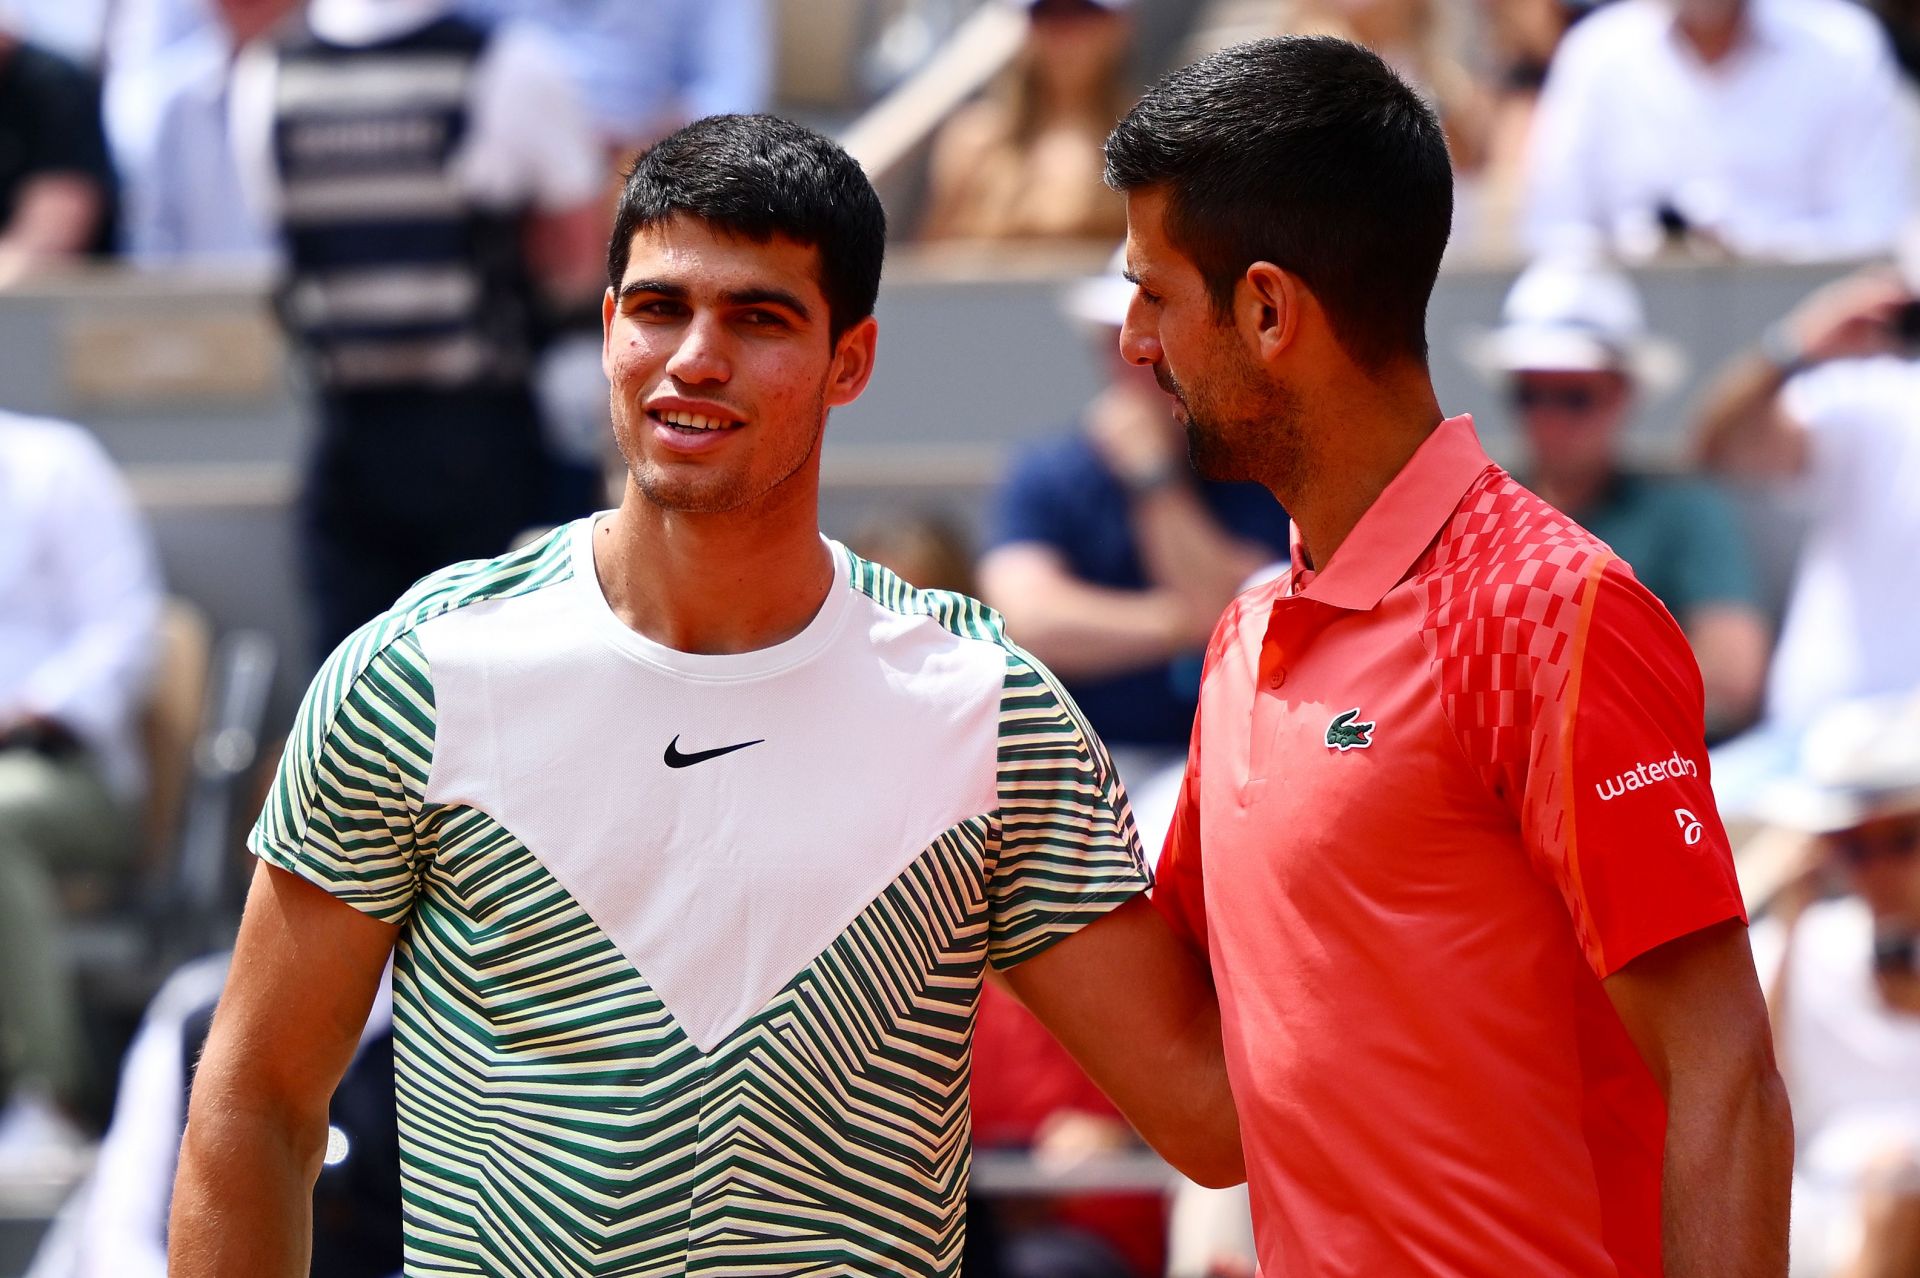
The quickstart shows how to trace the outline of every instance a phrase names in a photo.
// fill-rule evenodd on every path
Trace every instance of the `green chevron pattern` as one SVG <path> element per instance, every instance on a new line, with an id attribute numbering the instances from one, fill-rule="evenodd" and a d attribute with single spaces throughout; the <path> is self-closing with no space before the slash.
<path id="1" fill-rule="evenodd" d="M 920 591 L 855 558 L 850 585 L 895 612 L 930 616 L 955 634 L 1001 644 L 1008 650 L 998 753 L 1001 807 L 945 831 L 808 966 L 747 1023 L 707 1054 L 690 1043 L 645 979 L 511 832 L 477 809 L 422 803 L 433 751 L 434 707 L 430 670 L 412 629 L 449 608 L 546 587 L 572 572 L 566 530 L 522 553 L 437 574 L 344 645 L 314 681 L 252 843 L 258 855 L 405 929 L 396 954 L 395 1017 L 408 1275 L 586 1276 L 612 1278 L 678 1274 L 957 1274 L 970 1140 L 966 1099 L 972 1025 L 985 965 L 1022 962 L 1143 888 L 1145 880 L 1128 806 L 1103 752 L 1049 674 L 1006 641 L 995 614 L 963 596 Z"/>

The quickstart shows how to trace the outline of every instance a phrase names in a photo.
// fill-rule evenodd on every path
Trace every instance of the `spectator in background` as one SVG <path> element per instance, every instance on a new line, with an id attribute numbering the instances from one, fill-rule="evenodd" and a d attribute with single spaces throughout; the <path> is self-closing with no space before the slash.
<path id="1" fill-rule="evenodd" d="M 993 93 L 956 113 L 934 137 L 923 238 L 933 240 L 1114 239 L 1125 233 L 1124 205 L 1101 181 L 1102 147 L 1106 133 L 1128 104 L 1126 69 L 1132 31 L 1127 0 L 1008 0 L 1028 9 L 1030 25 L 1025 48 Z"/>
<path id="2" fill-rule="evenodd" d="M 1678 350 L 1647 335 L 1638 296 L 1624 275 L 1583 261 L 1547 260 L 1530 267 L 1505 299 L 1502 327 L 1471 347 L 1470 359 L 1503 382 L 1527 448 L 1524 480 L 1533 491 L 1606 543 L 1633 567 L 1635 575 L 1666 607 L 1685 631 L 1705 683 L 1707 738 L 1716 741 L 1754 721 L 1766 673 L 1768 634 L 1749 557 L 1734 510 L 1713 484 L 1698 478 L 1650 474 L 1630 468 L 1623 454 L 1623 434 L 1641 392 L 1669 390 L 1682 373 Z"/>
<path id="3" fill-rule="evenodd" d="M 771 97 L 774 48 L 773 20 L 766 0 L 593 0 L 462 0 L 463 11 L 490 21 L 523 19 L 546 30 L 561 48 L 566 64 L 587 99 L 595 127 L 609 148 L 623 157 L 693 120 L 710 114 L 751 113 L 764 109 Z"/>
<path id="4" fill-rule="evenodd" d="M 1794 1278 L 1899 1278 L 1920 1273 L 1920 703 L 1920 697 L 1908 695 L 1843 703 L 1819 716 L 1802 746 L 1799 775 L 1770 794 L 1764 813 L 1782 828 L 1806 833 L 1802 857 L 1751 932 L 1757 967 L 1767 989 L 1779 1061 L 1793 1107 L 1797 1149 L 1792 1234 Z"/>
<path id="5" fill-rule="evenodd" d="M 193 1077 L 231 963 L 230 951 L 188 962 L 171 974 L 149 1005 L 123 1063 L 113 1116 L 90 1177 L 66 1200 L 35 1256 L 26 1278 L 167 1278 L 167 1217 Z M 403 1259 L 392 1023 L 391 969 L 386 973 L 351 1063 L 330 1100 L 328 1146 L 314 1189 L 311 1273 L 318 1278 L 390 1278 L 401 1273 Z"/>
<path id="6" fill-rule="evenodd" d="M 241 58 L 232 92 L 242 175 L 279 228 L 289 261 L 281 312 L 316 384 L 319 436 L 300 505 L 302 552 L 313 594 L 318 652 L 323 654 L 427 572 L 457 560 L 500 553 L 526 527 L 578 513 L 597 503 L 597 475 L 571 476 L 552 456 L 531 389 L 542 287 L 564 297 L 594 286 L 605 244 L 599 208 L 603 163 L 577 92 L 542 37 L 521 23 L 490 30 L 454 14 L 452 0 L 314 0 L 305 30 Z"/>
<path id="7" fill-rule="evenodd" d="M 1700 454 L 1707 467 L 1728 478 L 1805 481 L 1810 517 L 1767 687 L 1764 728 L 1720 749 L 1713 766 L 1723 808 L 1748 810 L 1773 779 L 1793 766 L 1797 739 L 1816 714 L 1845 699 L 1920 690 L 1920 462 L 1920 252 L 1911 252 L 1905 278 L 1879 271 L 1857 275 L 1819 291 L 1772 328 L 1761 350 L 1739 357 L 1710 389 L 1697 431 Z"/>
<path id="8" fill-rule="evenodd" d="M 1118 335 L 1133 287 L 1114 274 L 1083 283 L 1067 297 L 1068 314 L 1086 325 L 1108 371 L 1108 385 L 1075 422 L 1017 458 L 993 503 L 988 548 L 979 569 L 982 598 L 1005 616 L 1010 634 L 1057 673 L 1108 746 L 1133 796 L 1145 847 L 1157 852 L 1152 776 L 1183 760 L 1197 702 L 1202 653 L 1221 610 L 1256 570 L 1288 554 L 1288 518 L 1266 490 L 1255 484 L 1201 482 L 1191 471 L 1184 432 L 1149 370 L 1127 365 L 1118 354 Z"/>
<path id="9" fill-rule="evenodd" d="M 1443 124 L 1457 176 L 1477 173 L 1486 159 L 1493 108 L 1493 99 L 1460 61 L 1442 0 L 1228 0 L 1213 6 L 1204 31 L 1195 41 L 1196 57 L 1241 41 L 1286 34 L 1328 35 L 1358 43 L 1374 51 L 1433 105 Z"/>
<path id="10" fill-rule="evenodd" d="M 1869 13 L 1847 0 L 1620 0 L 1599 9 L 1567 34 L 1550 70 L 1533 140 L 1527 233 L 1535 252 L 1613 250 L 1632 259 L 1649 256 L 1676 242 L 1741 257 L 1815 261 L 1868 255 L 1891 247 L 1912 198 L 1911 165 L 1914 146 L 1902 86 L 1884 35 Z"/>
<path id="11" fill-rule="evenodd" d="M 6 285 L 40 262 L 108 253 L 115 243 L 117 191 L 101 127 L 98 85 L 88 72 L 49 51 L 24 42 L 0 25 L 0 286 Z"/>
<path id="12" fill-rule="evenodd" d="M 215 0 L 216 21 L 171 44 L 154 62 L 145 86 L 153 119 L 142 121 L 139 133 L 149 144 L 143 147 L 121 134 L 113 139 L 126 194 L 128 255 L 143 262 L 218 259 L 261 263 L 271 259 L 273 241 L 270 230 L 243 192 L 231 124 L 232 108 L 229 90 L 234 62 L 241 50 L 288 18 L 302 0 Z"/>
<path id="13" fill-rule="evenodd" d="M 78 994 L 62 953 L 56 876 L 70 871 L 116 869 L 130 864 L 137 846 L 135 807 L 142 783 L 135 722 L 154 655 L 160 598 L 153 552 L 130 497 L 100 444 L 77 426 L 0 412 L 0 975 L 0 1043 L 13 1089 L 0 1113 L 0 1173 L 69 1173 L 84 1140 L 64 1112 L 87 1081 Z"/>

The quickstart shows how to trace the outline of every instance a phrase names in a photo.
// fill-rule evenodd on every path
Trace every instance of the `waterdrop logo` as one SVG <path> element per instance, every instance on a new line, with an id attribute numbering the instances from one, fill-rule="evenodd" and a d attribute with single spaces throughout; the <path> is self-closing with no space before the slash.
<path id="1" fill-rule="evenodd" d="M 1683 840 L 1687 846 L 1697 845 L 1704 836 L 1704 825 L 1689 809 L 1677 808 L 1673 814 L 1682 832 Z"/>

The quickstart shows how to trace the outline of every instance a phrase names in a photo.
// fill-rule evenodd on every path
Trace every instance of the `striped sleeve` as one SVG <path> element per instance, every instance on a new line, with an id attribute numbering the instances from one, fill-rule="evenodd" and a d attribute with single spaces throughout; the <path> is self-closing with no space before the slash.
<path id="1" fill-rule="evenodd" d="M 411 630 L 383 643 L 392 631 L 391 623 L 376 622 L 347 640 L 330 658 L 311 685 L 283 755 L 271 793 L 249 839 L 249 846 L 262 860 L 307 879 L 349 905 L 385 922 L 402 923 L 410 910 L 422 864 L 417 834 L 433 744 L 434 706 L 426 659 Z"/>
<path id="2" fill-rule="evenodd" d="M 989 957 L 996 967 L 1010 967 L 1031 958 L 1150 886 L 1127 797 L 1103 745 L 1087 726 L 1068 695 L 1036 661 L 1013 649 L 1002 697 L 998 752 L 997 845 L 989 866 Z"/>

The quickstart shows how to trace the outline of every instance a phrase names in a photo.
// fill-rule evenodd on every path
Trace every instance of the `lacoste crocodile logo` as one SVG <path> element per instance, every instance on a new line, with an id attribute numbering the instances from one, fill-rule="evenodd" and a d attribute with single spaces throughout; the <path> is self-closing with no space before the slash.
<path id="1" fill-rule="evenodd" d="M 1357 707 L 1337 716 L 1329 725 L 1326 732 L 1325 743 L 1329 748 L 1336 748 L 1343 753 L 1351 749 L 1371 747 L 1375 722 L 1356 722 L 1361 711 Z"/>

